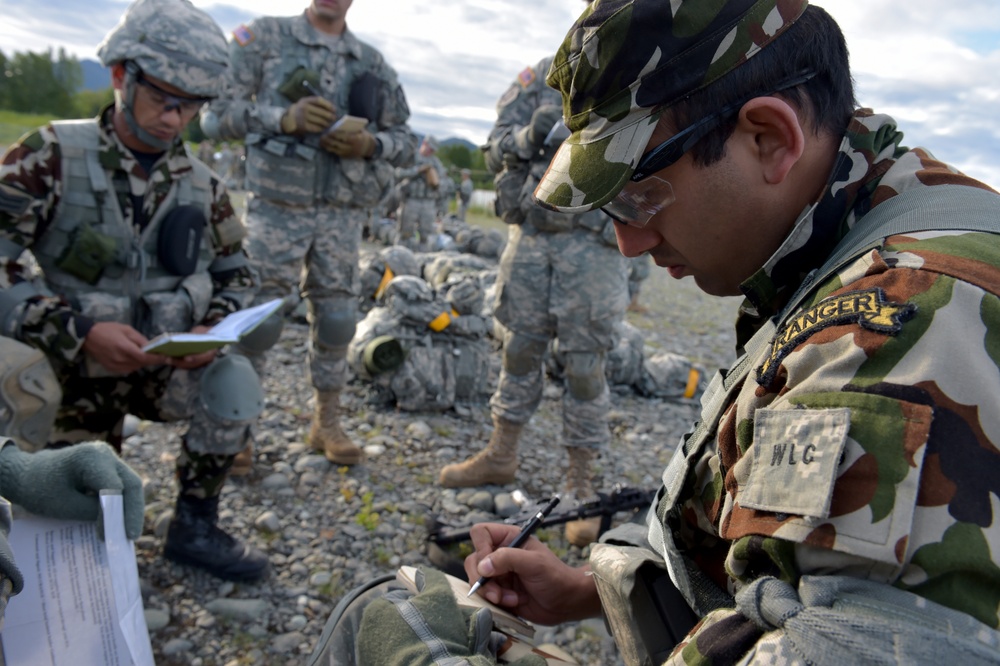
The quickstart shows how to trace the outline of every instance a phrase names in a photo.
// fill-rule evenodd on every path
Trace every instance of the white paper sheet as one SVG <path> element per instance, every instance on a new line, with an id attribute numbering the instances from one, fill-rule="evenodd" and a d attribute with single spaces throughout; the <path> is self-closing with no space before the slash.
<path id="1" fill-rule="evenodd" d="M 153 655 L 143 612 L 134 547 L 125 537 L 121 494 L 102 491 L 101 501 L 105 524 L 105 542 L 98 540 L 95 523 L 55 520 L 31 516 L 15 520 L 9 537 L 16 562 L 24 577 L 24 590 L 10 599 L 1 637 L 6 666 L 78 666 L 84 664 L 154 666 Z"/>

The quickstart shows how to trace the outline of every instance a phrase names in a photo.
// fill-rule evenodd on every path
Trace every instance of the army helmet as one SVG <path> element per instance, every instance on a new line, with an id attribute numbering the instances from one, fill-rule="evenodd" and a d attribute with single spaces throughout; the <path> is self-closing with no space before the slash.
<path id="1" fill-rule="evenodd" d="M 216 97 L 220 89 L 220 80 L 228 66 L 228 46 L 222 30 L 208 14 L 197 8 L 188 0 L 135 0 L 128 8 L 117 25 L 107 34 L 98 48 L 98 56 L 103 65 L 108 66 L 120 62 L 133 61 L 142 72 L 165 82 L 194 97 Z"/>

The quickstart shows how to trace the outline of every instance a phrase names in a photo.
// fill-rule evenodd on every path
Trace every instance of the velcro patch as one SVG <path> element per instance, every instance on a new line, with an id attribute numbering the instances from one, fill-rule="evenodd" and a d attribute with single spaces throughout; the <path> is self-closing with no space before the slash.
<path id="1" fill-rule="evenodd" d="M 850 423 L 850 409 L 836 409 L 815 409 L 757 410 L 754 419 L 754 442 L 750 452 L 753 456 L 751 469 L 745 486 L 741 488 L 736 499 L 740 506 L 763 511 L 827 519 L 840 460 L 845 446 Z"/>
<path id="2" fill-rule="evenodd" d="M 911 318 L 917 309 L 916 305 L 908 303 L 897 303 L 886 301 L 883 289 L 877 288 L 853 291 L 829 297 L 821 301 L 810 309 L 799 312 L 786 322 L 772 339 L 770 352 L 764 362 L 757 370 L 757 383 L 762 386 L 770 385 L 781 361 L 795 348 L 813 334 L 829 326 L 856 323 L 862 328 L 892 336 L 901 330 L 903 322 Z"/>
<path id="3" fill-rule="evenodd" d="M 250 43 L 255 39 L 255 36 L 249 28 L 244 25 L 239 25 L 232 33 L 235 40 L 241 47 L 244 47 Z"/>

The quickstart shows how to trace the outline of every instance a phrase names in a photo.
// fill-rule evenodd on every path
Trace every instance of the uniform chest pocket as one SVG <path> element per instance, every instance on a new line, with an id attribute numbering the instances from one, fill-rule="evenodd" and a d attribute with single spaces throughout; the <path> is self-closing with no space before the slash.
<path id="1" fill-rule="evenodd" d="M 822 408 L 815 404 L 803 409 L 762 409 L 754 415 L 754 443 L 732 470 L 738 489 L 723 535 L 729 540 L 757 533 L 846 553 L 901 567 L 912 530 L 933 412 L 930 406 L 879 396 L 845 393 L 821 396 Z"/>

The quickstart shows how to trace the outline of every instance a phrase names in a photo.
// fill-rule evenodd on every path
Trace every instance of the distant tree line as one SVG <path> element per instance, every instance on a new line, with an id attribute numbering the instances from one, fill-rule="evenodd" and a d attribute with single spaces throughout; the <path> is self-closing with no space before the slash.
<path id="1" fill-rule="evenodd" d="M 77 58 L 69 55 L 61 48 L 56 55 L 50 48 L 46 53 L 16 52 L 10 57 L 0 51 L 0 109 L 33 114 L 51 115 L 63 118 L 95 116 L 100 108 L 114 98 L 110 87 L 101 91 L 81 90 L 83 79 L 82 68 Z"/>
<path id="2" fill-rule="evenodd" d="M 0 109 L 31 114 L 47 115 L 63 118 L 84 118 L 96 116 L 102 107 L 114 100 L 113 90 L 110 86 L 102 90 L 82 90 L 83 71 L 79 60 L 61 48 L 55 54 L 51 48 L 43 53 L 15 52 L 9 57 L 0 50 Z M 450 143 L 439 148 L 438 156 L 456 182 L 460 181 L 460 169 L 469 168 L 476 188 L 493 189 L 493 175 L 487 170 L 482 152 L 459 143 Z M 197 143 L 205 139 L 197 123 L 191 123 L 185 133 L 185 139 Z"/>

